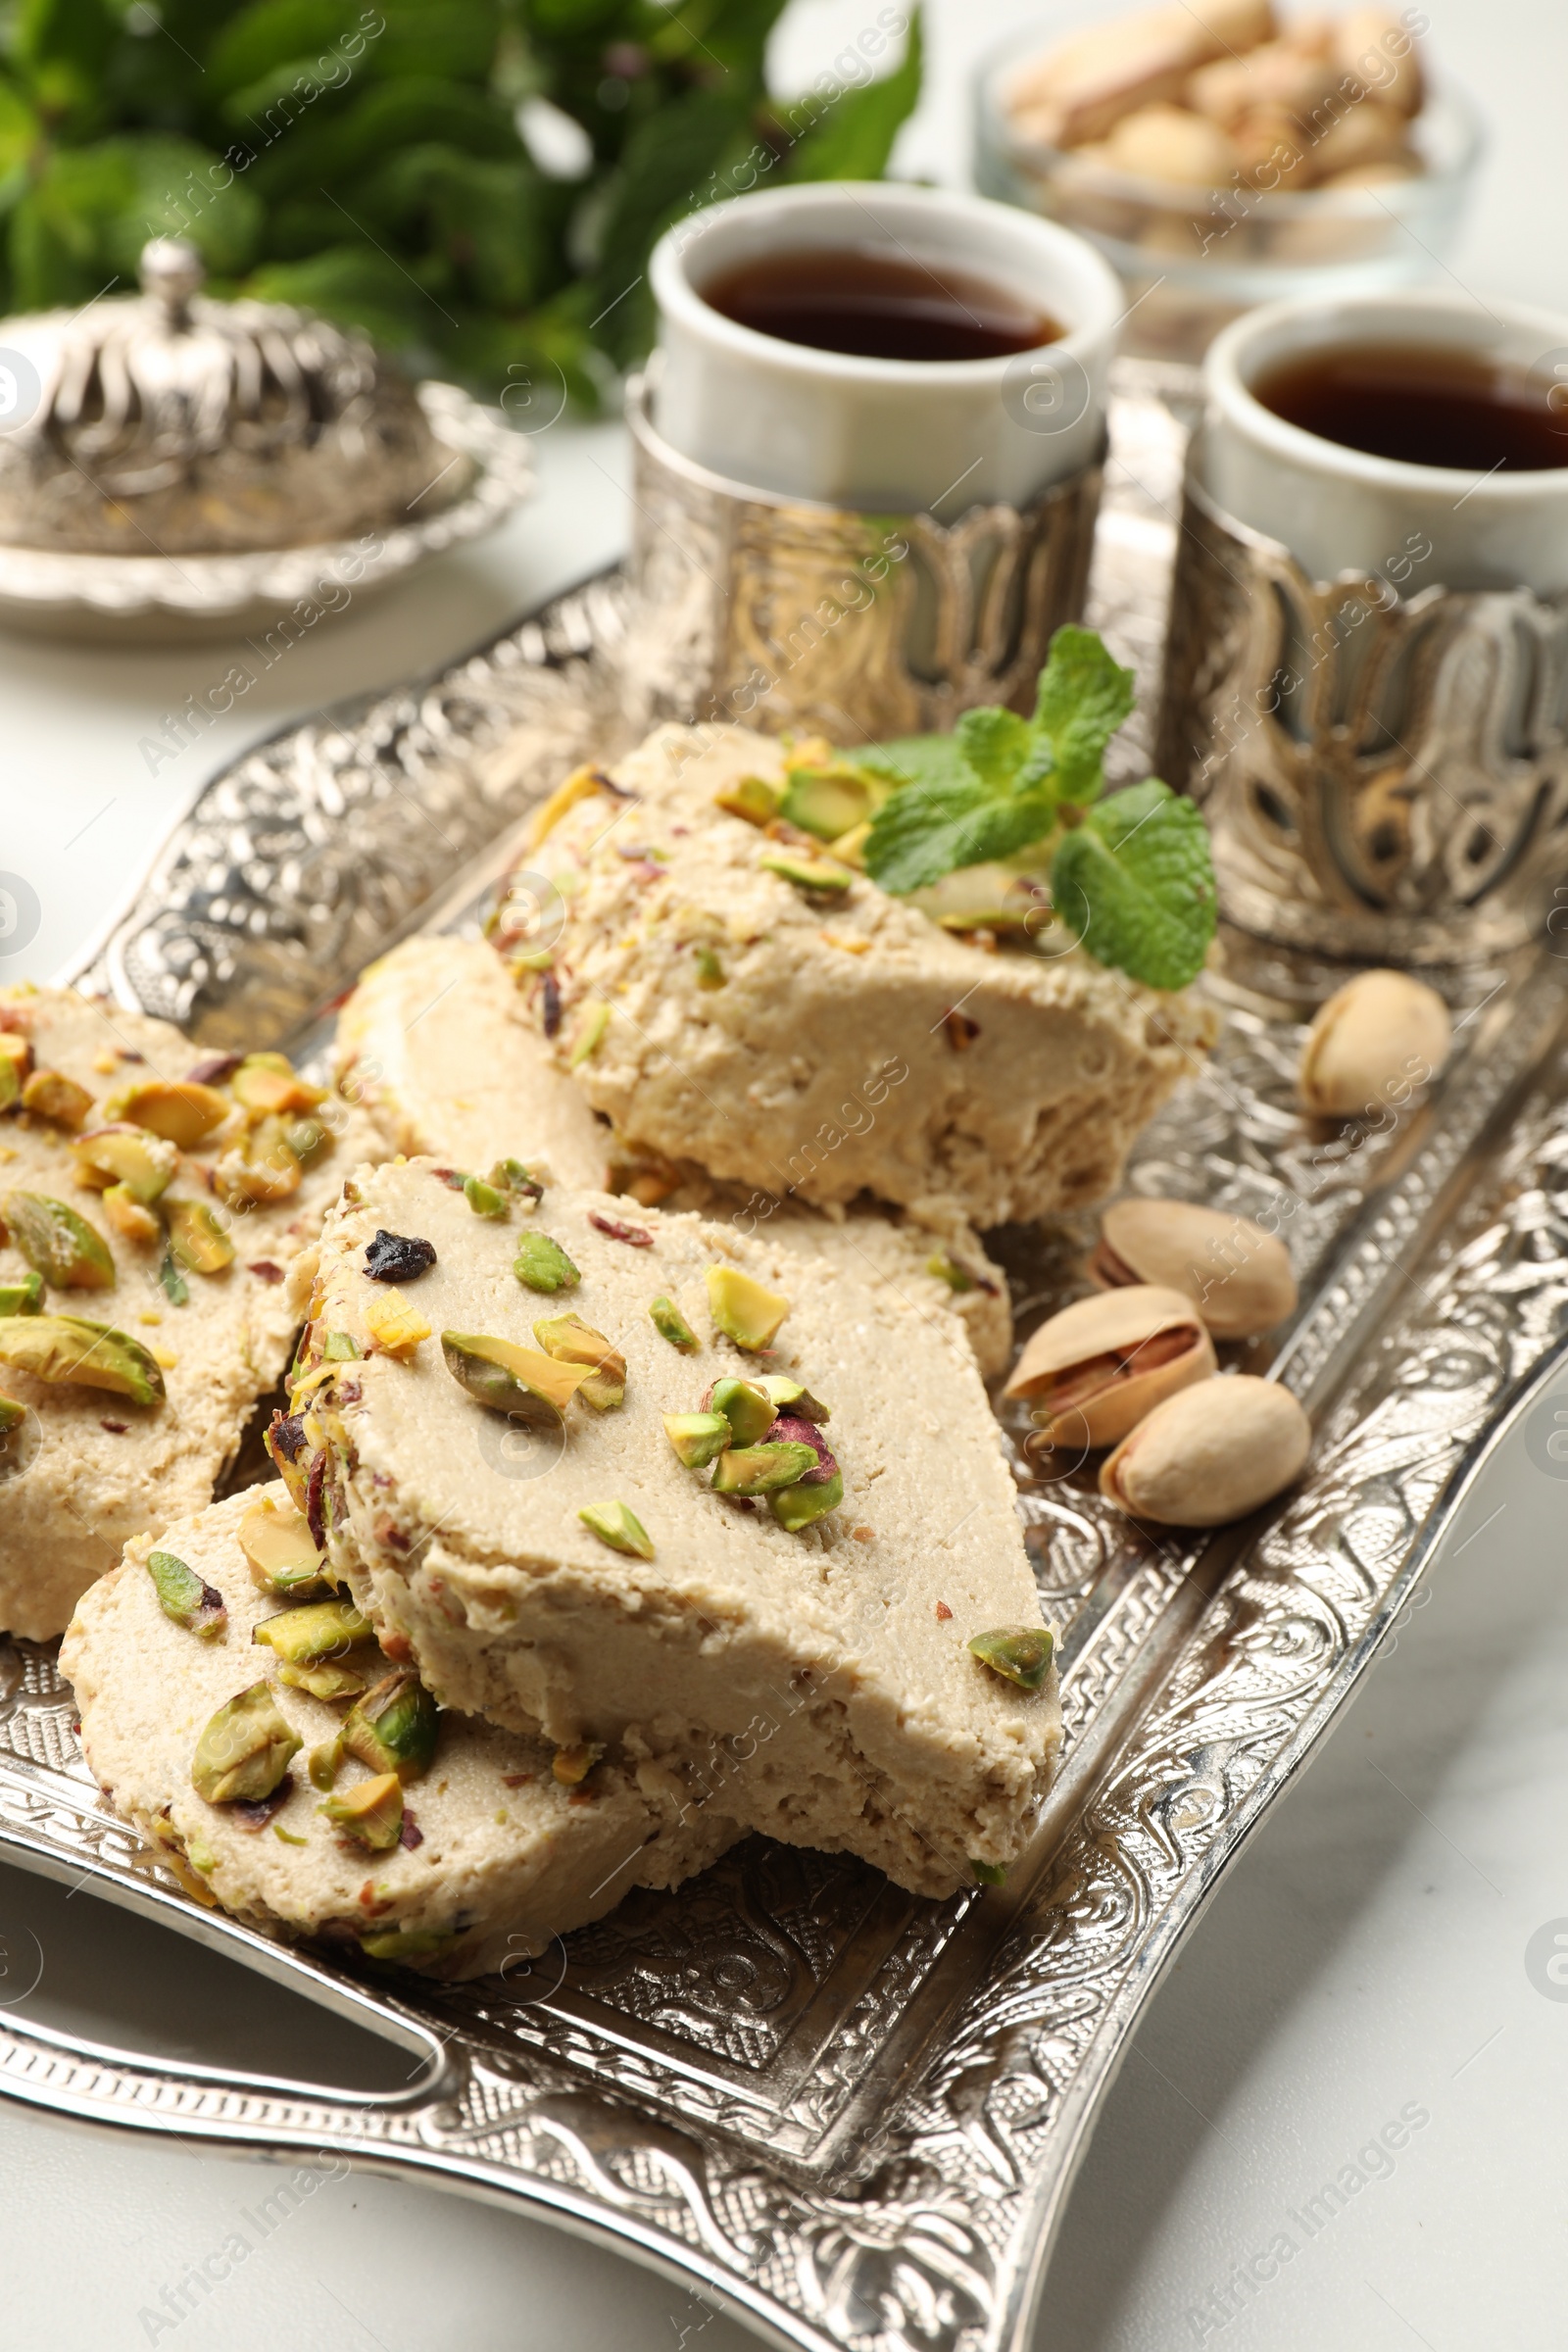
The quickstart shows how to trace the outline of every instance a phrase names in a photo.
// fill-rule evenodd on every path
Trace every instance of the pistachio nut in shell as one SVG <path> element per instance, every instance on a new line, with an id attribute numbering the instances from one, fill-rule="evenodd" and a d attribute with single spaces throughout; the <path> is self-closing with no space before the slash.
<path id="1" fill-rule="evenodd" d="M 1282 1494 L 1298 1476 L 1310 1451 L 1311 1427 L 1298 1400 L 1281 1384 L 1247 1375 L 1212 1378 L 1166 1398 L 1127 1436 L 1101 1467 L 1101 1493 L 1129 1515 L 1171 1526 L 1204 1528 L 1229 1524 Z"/>
<path id="2" fill-rule="evenodd" d="M 1211 1340 L 1190 1298 L 1176 1290 L 1152 1285 L 1130 1285 L 1078 1300 L 1044 1323 L 1029 1339 L 1004 1393 L 1030 1401 L 1047 1445 L 1097 1447 L 1114 1445 L 1162 1398 L 1213 1373 L 1216 1360 Z"/>
<path id="3" fill-rule="evenodd" d="M 1451 1024 L 1446 1005 L 1435 990 L 1404 972 L 1372 969 L 1359 974 L 1320 1006 L 1302 1050 L 1298 1087 L 1303 1108 L 1322 1117 L 1348 1118 L 1374 1114 L 1384 1105 L 1399 1108 L 1443 1071 L 1451 1048 Z"/>
<path id="4" fill-rule="evenodd" d="M 1176 1291 L 1191 1299 L 1215 1339 L 1247 1339 L 1272 1330 L 1293 1312 L 1298 1302 L 1298 1287 L 1284 1244 L 1240 1213 L 1184 1201 L 1135 1198 L 1118 1201 L 1102 1213 L 1101 1240 L 1090 1260 L 1090 1276 L 1105 1290 L 1142 1283 Z"/>

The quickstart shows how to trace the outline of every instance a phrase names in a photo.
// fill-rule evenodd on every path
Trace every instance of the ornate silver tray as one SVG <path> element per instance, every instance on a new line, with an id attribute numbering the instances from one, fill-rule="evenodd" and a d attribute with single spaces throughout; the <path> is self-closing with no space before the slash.
<path id="1" fill-rule="evenodd" d="M 937 1905 L 904 1895 L 858 1864 L 753 1840 L 672 1896 L 640 1895 L 520 1976 L 456 1987 L 356 1976 L 198 1907 L 106 1807 L 77 1755 L 71 1698 L 47 1650 L 0 1645 L 0 1855 L 155 1917 L 398 2041 L 425 2063 L 399 2096 L 354 2096 L 105 2051 L 0 2013 L 0 2094 L 76 2119 L 300 2162 L 314 2151 L 523 2207 L 679 2274 L 797 2352 L 1022 2352 L 1075 2164 L 1144 2000 L 1238 1844 L 1324 1737 L 1390 1631 L 1497 1432 L 1568 1334 L 1568 996 L 1550 956 L 1474 976 L 1449 1071 L 1431 1103 L 1374 1127 L 1309 1131 L 1291 1104 L 1299 1013 L 1321 977 L 1280 957 L 1236 957 L 1226 1043 L 1144 1139 L 1130 1181 L 1277 1219 L 1302 1278 L 1303 1305 L 1273 1360 L 1315 1419 L 1310 1470 L 1283 1506 L 1208 1539 L 1162 1536 L 1117 1520 L 1081 1473 L 1044 1484 L 1016 1453 L 1021 1507 L 1049 1611 L 1062 1626 L 1067 1760 L 1031 1848 L 1006 1885 Z M 367 956 L 415 923 L 471 921 L 511 821 L 565 760 L 613 738 L 614 581 L 574 594 L 436 681 L 311 721 L 216 778 L 88 966 L 89 979 L 218 1043 L 293 1034 Z M 1179 433 L 1157 401 L 1121 402 L 1095 615 L 1147 675 L 1159 651 L 1156 559 L 1168 567 Z M 1023 1327 L 1072 1283 L 1080 1234 L 1002 1235 Z"/>

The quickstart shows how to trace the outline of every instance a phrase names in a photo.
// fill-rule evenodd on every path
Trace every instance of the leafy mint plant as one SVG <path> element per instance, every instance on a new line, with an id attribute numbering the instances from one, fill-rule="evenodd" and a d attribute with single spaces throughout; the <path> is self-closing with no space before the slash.
<path id="1" fill-rule="evenodd" d="M 1036 843 L 1052 843 L 1051 884 L 1055 912 L 1096 958 L 1158 989 L 1180 989 L 1200 971 L 1215 927 L 1215 889 L 1206 829 L 1198 808 L 1154 778 L 1102 800 L 1104 750 L 1135 705 L 1135 675 L 1115 662 L 1097 633 L 1067 625 L 1054 637 L 1031 720 L 998 707 L 964 712 L 952 735 L 904 739 L 858 755 L 858 765 L 895 788 L 876 813 L 864 849 L 866 870 L 889 893 L 906 896 L 966 866 L 1013 858 Z"/>

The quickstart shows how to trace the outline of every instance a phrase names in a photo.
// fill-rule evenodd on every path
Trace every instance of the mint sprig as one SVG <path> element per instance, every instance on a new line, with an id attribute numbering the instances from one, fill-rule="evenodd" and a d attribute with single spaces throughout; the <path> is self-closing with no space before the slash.
<path id="1" fill-rule="evenodd" d="M 858 754 L 858 765 L 893 789 L 877 811 L 864 845 L 865 869 L 894 896 L 929 888 L 962 867 L 1013 858 L 1036 843 L 1052 843 L 1051 883 L 1054 911 L 1097 960 L 1163 991 L 1185 987 L 1200 969 L 1215 927 L 1216 898 L 1206 828 L 1196 807 L 1153 778 L 1102 800 L 1104 750 L 1135 705 L 1135 674 L 1116 663 L 1096 632 L 1066 625 L 1053 639 L 1031 720 L 998 707 L 964 712 L 952 735 L 905 739 Z"/>

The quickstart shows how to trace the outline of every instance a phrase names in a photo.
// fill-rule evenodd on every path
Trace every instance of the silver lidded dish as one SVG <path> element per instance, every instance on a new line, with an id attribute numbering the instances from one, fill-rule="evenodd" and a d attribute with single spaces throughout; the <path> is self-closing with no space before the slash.
<path id="1" fill-rule="evenodd" d="M 74 635 L 170 638 L 233 632 L 271 618 L 329 578 L 352 579 L 361 590 L 387 583 L 429 556 L 498 525 L 531 488 L 533 468 L 525 441 L 454 385 L 409 383 L 364 335 L 285 305 L 204 298 L 201 257 L 184 240 L 155 239 L 141 253 L 141 293 L 0 322 L 10 416 L 0 416 L 0 621 Z"/>

